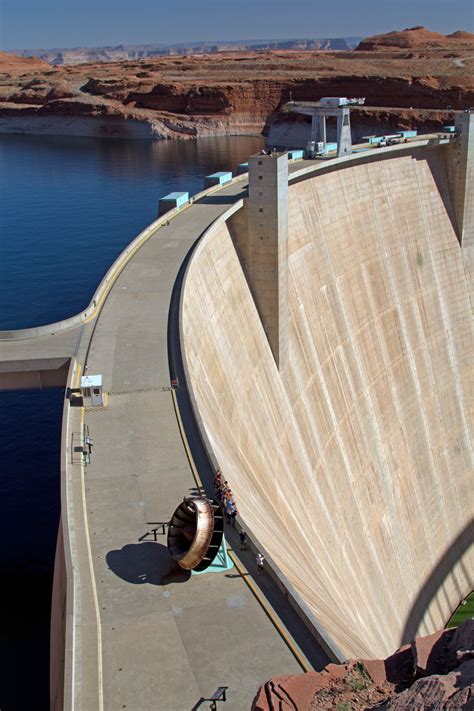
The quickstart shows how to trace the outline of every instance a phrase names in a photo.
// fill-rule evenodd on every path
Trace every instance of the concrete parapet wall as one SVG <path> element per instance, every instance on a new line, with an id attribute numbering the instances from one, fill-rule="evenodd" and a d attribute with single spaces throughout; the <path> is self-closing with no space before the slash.
<path id="1" fill-rule="evenodd" d="M 404 149 L 358 160 L 342 159 L 328 171 L 304 169 L 289 190 L 289 357 L 286 371 L 279 374 L 226 224 L 220 224 L 199 247 L 189 266 L 183 298 L 183 339 L 196 405 L 211 449 L 235 492 L 242 518 L 345 656 L 385 657 L 404 641 L 442 626 L 457 603 L 472 587 L 473 553 L 467 533 L 472 515 L 472 442 L 470 430 L 473 393 L 471 375 L 472 327 L 466 273 L 452 217 L 443 148 L 423 146 L 422 151 Z"/>

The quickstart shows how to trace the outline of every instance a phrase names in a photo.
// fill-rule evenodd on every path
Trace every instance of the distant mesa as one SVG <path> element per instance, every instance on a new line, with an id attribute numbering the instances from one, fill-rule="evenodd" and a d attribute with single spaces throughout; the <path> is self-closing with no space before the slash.
<path id="1" fill-rule="evenodd" d="M 458 30 L 451 34 L 447 35 L 448 38 L 455 40 L 459 40 L 463 41 L 472 42 L 474 41 L 474 33 Z"/>
<path id="2" fill-rule="evenodd" d="M 474 34 L 472 33 L 459 30 L 450 35 L 445 35 L 431 31 L 422 26 L 411 27 L 400 31 L 394 31 L 384 34 L 374 35 L 364 39 L 360 42 L 356 49 L 359 51 L 368 51 L 392 49 L 396 49 L 439 48 L 443 46 L 450 46 L 454 42 L 465 42 L 469 43 L 474 42 Z"/>
<path id="3" fill-rule="evenodd" d="M 0 73 L 6 73 L 13 74 L 38 70 L 39 71 L 51 70 L 50 64 L 36 57 L 29 57 L 17 56 L 10 53 L 0 52 Z"/>
<path id="4" fill-rule="evenodd" d="M 283 50 L 306 51 L 331 50 L 346 51 L 352 50 L 362 38 L 358 37 L 345 37 L 343 38 L 309 38 L 287 39 L 267 39 L 203 42 L 194 42 L 169 45 L 157 44 L 135 45 L 122 45 L 90 48 L 78 47 L 68 49 L 64 48 L 19 50 L 12 50 L 12 53 L 25 57 L 37 57 L 53 65 L 72 64 L 79 64 L 91 62 L 100 62 L 123 61 L 166 56 L 171 56 L 203 54 L 213 54 L 219 52 L 243 52 L 247 51 L 258 52 L 270 50 Z"/>

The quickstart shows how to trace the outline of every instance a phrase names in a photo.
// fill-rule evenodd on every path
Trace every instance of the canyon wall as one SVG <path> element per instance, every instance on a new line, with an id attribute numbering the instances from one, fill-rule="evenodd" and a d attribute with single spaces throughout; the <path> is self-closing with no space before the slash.
<path id="1" fill-rule="evenodd" d="M 201 242 L 192 259 L 185 284 L 182 307 L 184 350 L 199 414 L 215 456 L 235 494 L 241 517 L 346 656 L 382 657 L 405 641 L 442 627 L 459 600 L 472 588 L 472 443 L 470 431 L 472 408 L 472 327 L 467 282 L 453 220 L 444 160 L 448 147 L 406 150 L 394 157 L 366 160 L 289 185 L 289 363 L 283 373 L 278 372 L 226 223 Z"/>
<path id="2" fill-rule="evenodd" d="M 459 40 L 441 41 L 439 47 L 365 51 L 310 51 L 276 50 L 209 53 L 205 55 L 168 56 L 51 67 L 39 60 L 19 58 L 0 52 L 0 130 L 42 132 L 51 117 L 82 118 L 83 122 L 71 121 L 73 132 L 82 124 L 86 135 L 96 135 L 94 126 L 86 127 L 87 120 L 100 118 L 103 125 L 110 124 L 110 135 L 119 135 L 113 124 L 117 117 L 143 123 L 141 133 L 156 138 L 189 138 L 207 135 L 238 134 L 259 134 L 282 121 L 290 123 L 284 107 L 290 101 L 315 101 L 324 96 L 357 96 L 366 98 L 365 108 L 359 114 L 361 131 L 374 127 L 376 133 L 403 127 L 416 128 L 421 131 L 439 130 L 453 119 L 453 111 L 465 109 L 474 104 L 473 72 L 474 43 L 465 32 Z M 413 31 L 410 36 L 412 44 L 421 33 Z M 67 122 L 63 122 L 63 130 L 67 132 Z M 353 124 L 357 131 L 357 115 Z"/>

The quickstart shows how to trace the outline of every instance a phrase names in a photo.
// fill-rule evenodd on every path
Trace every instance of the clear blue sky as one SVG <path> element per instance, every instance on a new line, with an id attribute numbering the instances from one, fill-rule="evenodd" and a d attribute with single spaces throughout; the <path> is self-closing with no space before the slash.
<path id="1" fill-rule="evenodd" d="M 204 40 L 220 40 L 270 38 L 364 36 L 421 24 L 432 30 L 447 33 L 460 29 L 473 31 L 473 0 L 330 0 L 64 0 L 0 0 L 0 49 L 20 49 L 155 43 L 173 43 Z"/>

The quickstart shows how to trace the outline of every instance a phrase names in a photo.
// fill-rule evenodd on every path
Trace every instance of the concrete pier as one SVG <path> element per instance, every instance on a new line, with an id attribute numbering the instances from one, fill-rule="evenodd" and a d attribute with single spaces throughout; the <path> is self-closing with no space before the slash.
<path id="1" fill-rule="evenodd" d="M 450 186 L 457 227 L 458 235 L 469 278 L 471 289 L 471 300 L 474 305 L 474 169 L 474 110 L 469 110 L 456 115 L 455 123 L 456 139 L 450 147 L 448 167 L 450 175 Z"/>
<path id="2" fill-rule="evenodd" d="M 249 157 L 249 198 L 245 200 L 243 210 L 230 221 L 235 244 L 242 260 L 244 271 L 273 354 L 277 367 L 282 370 L 286 362 L 288 350 L 288 158 L 286 153 L 270 155 L 257 155 Z"/>
<path id="3" fill-rule="evenodd" d="M 316 102 L 297 102 L 292 105 L 292 111 L 296 113 L 306 115 L 311 117 L 311 123 L 310 140 L 315 142 L 319 141 L 323 142 L 325 147 L 327 143 L 327 137 L 326 118 L 336 118 L 336 129 L 337 157 L 343 157 L 352 154 L 352 142 L 350 122 L 350 110 L 349 106 L 341 106 L 337 107 L 323 106 Z"/>

